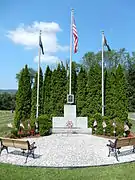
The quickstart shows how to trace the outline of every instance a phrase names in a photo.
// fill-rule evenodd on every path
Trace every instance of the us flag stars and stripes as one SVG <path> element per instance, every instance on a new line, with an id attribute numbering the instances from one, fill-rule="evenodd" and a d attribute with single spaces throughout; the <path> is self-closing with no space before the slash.
<path id="1" fill-rule="evenodd" d="M 72 30 L 73 34 L 74 44 L 74 53 L 77 53 L 78 49 L 78 35 L 76 26 L 74 16 L 73 18 Z"/>

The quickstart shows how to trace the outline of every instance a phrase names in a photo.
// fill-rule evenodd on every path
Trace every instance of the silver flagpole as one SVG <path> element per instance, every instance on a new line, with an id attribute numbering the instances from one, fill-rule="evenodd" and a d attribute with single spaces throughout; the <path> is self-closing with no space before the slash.
<path id="1" fill-rule="evenodd" d="M 102 116 L 104 116 L 104 31 L 102 31 Z"/>
<path id="2" fill-rule="evenodd" d="M 73 17 L 73 8 L 71 11 L 71 23 L 70 36 L 70 76 L 69 89 L 69 93 L 71 96 L 71 83 L 72 69 L 72 42 L 73 44 L 72 39 L 72 31 Z"/>
<path id="3" fill-rule="evenodd" d="M 37 106 L 36 113 L 36 119 L 38 118 L 39 110 L 39 84 L 40 70 L 40 63 L 41 53 L 41 49 L 39 45 L 39 54 L 38 67 L 38 73 L 37 86 L 37 103 L 36 108 Z M 39 40 L 41 37 L 41 30 L 39 34 Z M 36 129 L 37 127 L 38 129 L 38 125 L 36 120 Z"/>

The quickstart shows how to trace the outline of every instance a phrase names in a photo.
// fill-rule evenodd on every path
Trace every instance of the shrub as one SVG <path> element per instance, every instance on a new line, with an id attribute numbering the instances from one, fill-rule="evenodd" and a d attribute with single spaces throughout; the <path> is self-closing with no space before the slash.
<path id="1" fill-rule="evenodd" d="M 104 116 L 102 118 L 101 114 L 97 113 L 95 114 L 94 114 L 92 118 L 89 118 L 88 123 L 88 127 L 91 127 L 92 128 L 92 132 L 97 134 L 100 135 L 104 134 L 103 129 L 102 122 L 105 121 L 106 125 L 107 125 L 105 129 L 105 135 L 110 136 L 114 136 L 114 132 L 113 132 L 114 130 L 113 123 L 115 120 L 116 126 L 115 130 L 116 132 L 116 136 L 121 137 L 123 136 L 124 130 L 124 121 L 117 117 L 113 119 L 110 119 L 110 117 Z M 97 128 L 96 133 L 93 126 L 94 120 L 98 121 L 97 122 Z M 129 126 L 130 129 L 132 124 L 129 121 L 128 120 L 127 123 Z"/>
<path id="2" fill-rule="evenodd" d="M 11 138 L 15 138 L 13 139 L 20 138 L 20 135 L 18 134 L 18 130 L 19 129 L 15 128 L 11 130 L 11 134 L 8 136 Z"/>
<path id="3" fill-rule="evenodd" d="M 110 119 L 111 118 L 107 116 L 103 116 L 102 119 L 102 123 L 104 120 L 106 124 L 105 133 L 105 135 L 111 136 L 112 135 L 111 132 L 113 133 L 113 128 L 112 123 Z M 103 131 L 102 129 L 102 133 L 104 133 Z M 102 128 L 103 130 L 103 125 Z"/>
<path id="4" fill-rule="evenodd" d="M 17 128 L 15 128 L 11 130 L 11 134 L 15 135 L 17 138 L 18 132 Z"/>
<path id="5" fill-rule="evenodd" d="M 48 115 L 42 115 L 38 117 L 39 127 L 39 132 L 41 136 L 48 135 L 50 134 L 50 128 L 52 127 L 52 123 L 51 120 Z"/>
<path id="6" fill-rule="evenodd" d="M 97 123 L 97 127 L 96 134 L 102 134 L 103 129 L 102 126 L 102 117 L 100 113 L 97 113 L 95 114 L 91 117 L 89 117 L 88 122 L 88 127 L 91 127 L 92 128 L 92 132 L 95 133 L 95 131 L 93 125 L 93 124 L 96 119 Z"/>
<path id="7" fill-rule="evenodd" d="M 93 130 L 93 124 L 95 119 L 93 117 L 89 117 L 88 120 L 88 127 L 91 127 Z"/>
<path id="8" fill-rule="evenodd" d="M 32 118 L 30 121 L 30 125 L 31 129 L 35 129 L 35 126 L 36 118 Z"/>

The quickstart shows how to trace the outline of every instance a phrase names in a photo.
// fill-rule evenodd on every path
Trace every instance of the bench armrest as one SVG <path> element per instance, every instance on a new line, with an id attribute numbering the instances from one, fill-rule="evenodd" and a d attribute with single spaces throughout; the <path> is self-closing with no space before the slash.
<path id="1" fill-rule="evenodd" d="M 110 141 L 112 140 L 108 140 L 110 144 L 108 144 L 106 145 L 112 148 L 114 148 L 116 144 L 117 143 Z"/>
<path id="2" fill-rule="evenodd" d="M 36 147 L 35 145 L 34 147 L 35 143 L 34 141 L 31 145 L 30 143 L 30 150 L 37 148 Z"/>

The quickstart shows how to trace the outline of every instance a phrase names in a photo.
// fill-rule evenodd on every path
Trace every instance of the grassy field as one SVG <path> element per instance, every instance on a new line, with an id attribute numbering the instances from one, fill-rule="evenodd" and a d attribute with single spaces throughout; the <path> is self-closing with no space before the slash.
<path id="1" fill-rule="evenodd" d="M 20 167 L 11 165 L 1 164 L 0 165 L 0 180 L 19 180 L 17 179 L 24 180 L 50 180 L 134 180 L 135 178 L 135 163 L 127 163 L 129 164 L 116 165 L 112 166 L 98 167 L 94 167 L 79 169 L 52 169 L 40 168 Z"/>
<path id="2" fill-rule="evenodd" d="M 12 129 L 7 126 L 8 123 L 12 123 L 13 122 L 14 114 L 9 111 L 1 111 L 0 109 L 0 136 L 4 136 L 10 133 L 11 130 Z"/>

